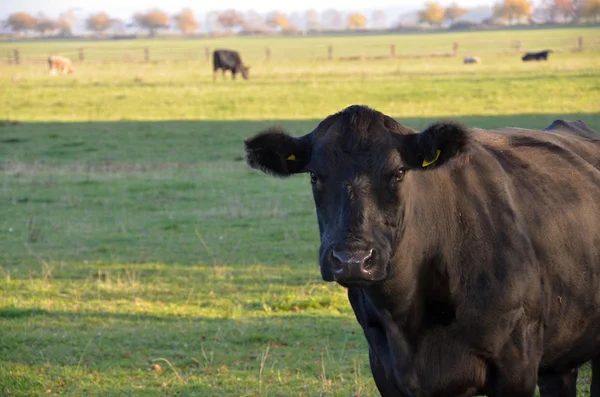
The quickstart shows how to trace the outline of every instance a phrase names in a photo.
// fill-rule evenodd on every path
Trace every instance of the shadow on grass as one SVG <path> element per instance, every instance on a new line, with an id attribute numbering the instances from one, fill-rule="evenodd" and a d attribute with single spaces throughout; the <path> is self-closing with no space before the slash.
<path id="1" fill-rule="evenodd" d="M 146 121 L 47 123 L 6 123 L 0 126 L 0 159 L 7 161 L 33 162 L 67 164 L 72 162 L 99 163 L 114 162 L 136 164 L 145 163 L 182 164 L 217 161 L 243 161 L 243 139 L 269 125 L 283 125 L 293 133 L 302 134 L 310 132 L 320 120 L 227 121 L 176 121 Z M 511 126 L 538 129 L 546 127 L 556 119 L 580 119 L 588 123 L 593 129 L 600 130 L 600 114 L 521 114 L 496 116 L 469 116 L 452 118 L 473 127 L 496 128 Z M 418 130 L 439 118 L 400 118 L 400 122 Z"/>
<path id="2" fill-rule="evenodd" d="M 135 386 L 136 394 L 159 390 L 164 381 L 171 386 L 162 392 L 174 393 L 211 392 L 225 393 L 220 395 L 232 395 L 257 390 L 259 372 L 264 377 L 265 385 L 272 384 L 276 388 L 301 391 L 301 385 L 319 385 L 323 370 L 330 379 L 338 379 L 347 390 L 355 386 L 351 375 L 358 364 L 366 372 L 366 343 L 358 325 L 352 318 L 315 313 L 275 315 L 267 317 L 230 318 L 140 316 L 102 311 L 95 313 L 87 313 L 49 310 L 23 312 L 21 317 L 4 318 L 0 347 L 6 384 L 15 391 L 21 387 L 31 394 L 34 390 L 61 389 L 71 392 L 99 389 L 102 393 L 92 391 L 92 395 L 116 395 Z M 120 386 L 113 390 L 114 383 Z"/>

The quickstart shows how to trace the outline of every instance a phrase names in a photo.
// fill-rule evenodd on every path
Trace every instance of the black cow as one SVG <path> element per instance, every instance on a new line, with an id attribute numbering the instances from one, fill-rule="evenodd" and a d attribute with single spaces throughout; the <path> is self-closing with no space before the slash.
<path id="1" fill-rule="evenodd" d="M 236 51 L 222 49 L 218 49 L 213 52 L 213 80 L 216 80 L 216 76 L 219 69 L 221 69 L 224 79 L 226 70 L 230 70 L 232 74 L 232 79 L 235 79 L 237 73 L 241 73 L 244 79 L 248 79 L 249 66 L 245 66 L 242 61 L 238 52 Z"/>
<path id="2" fill-rule="evenodd" d="M 248 165 L 279 177 L 309 172 L 321 239 L 319 259 L 323 279 L 347 286 L 350 303 L 368 341 L 372 373 L 381 396 L 444 397 L 484 394 L 494 397 L 532 397 L 538 382 L 543 396 L 576 397 L 575 386 L 578 366 L 593 359 L 592 397 L 600 397 L 600 137 L 582 122 L 557 122 L 543 131 L 512 128 L 487 131 L 451 123 L 437 123 L 417 134 L 384 114 L 362 106 L 352 106 L 323 120 L 310 134 L 293 138 L 280 129 L 269 129 L 245 141 Z"/>
<path id="3" fill-rule="evenodd" d="M 522 57 L 522 61 L 526 62 L 529 61 L 547 61 L 548 59 L 549 53 L 554 52 L 551 50 L 546 50 L 539 52 L 527 53 Z"/>

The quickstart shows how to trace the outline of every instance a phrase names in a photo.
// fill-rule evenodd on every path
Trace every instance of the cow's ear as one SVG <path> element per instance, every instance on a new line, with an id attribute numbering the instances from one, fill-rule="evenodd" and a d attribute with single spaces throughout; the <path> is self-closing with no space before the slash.
<path id="1" fill-rule="evenodd" d="M 270 128 L 252 137 L 245 140 L 246 159 L 249 166 L 267 173 L 282 177 L 286 177 L 296 173 L 305 172 L 305 167 L 309 162 L 311 153 L 310 134 L 300 138 L 291 137 L 283 129 L 276 128 Z"/>
<path id="2" fill-rule="evenodd" d="M 403 160 L 410 168 L 417 169 L 432 169 L 442 165 L 451 159 L 460 156 L 469 150 L 470 142 L 470 135 L 467 128 L 457 123 L 451 122 L 442 122 L 433 124 L 420 133 L 401 136 L 400 153 Z"/>

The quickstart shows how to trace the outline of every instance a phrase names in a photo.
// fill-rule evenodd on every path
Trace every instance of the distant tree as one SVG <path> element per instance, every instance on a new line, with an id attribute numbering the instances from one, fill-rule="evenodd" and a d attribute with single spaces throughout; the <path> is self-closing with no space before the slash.
<path id="1" fill-rule="evenodd" d="M 304 15 L 299 13 L 300 12 L 292 12 L 288 17 L 288 30 L 295 30 L 300 29 L 305 30 L 306 23 L 305 22 Z"/>
<path id="2" fill-rule="evenodd" d="M 455 3 L 453 3 L 453 4 L 446 8 L 444 12 L 445 12 L 445 19 L 450 21 L 452 23 L 464 15 L 468 13 L 468 11 L 467 10 L 462 8 Z"/>
<path id="3" fill-rule="evenodd" d="M 334 9 L 327 9 L 322 15 L 323 26 L 329 29 L 336 30 L 341 30 L 344 26 L 342 14 L 338 11 Z"/>
<path id="4" fill-rule="evenodd" d="M 173 19 L 181 33 L 185 34 L 189 34 L 194 32 L 198 29 L 199 25 L 194 16 L 193 12 L 189 9 L 184 9 L 178 14 L 173 17 Z"/>
<path id="5" fill-rule="evenodd" d="M 36 19 L 31 15 L 27 13 L 23 12 L 19 12 L 10 15 L 5 23 L 6 27 L 17 33 L 29 31 L 35 29 L 36 25 Z"/>
<path id="6" fill-rule="evenodd" d="M 268 17 L 267 23 L 271 26 L 280 28 L 282 30 L 287 30 L 289 25 L 287 16 L 286 15 L 279 12 L 272 12 Z"/>
<path id="7" fill-rule="evenodd" d="M 99 12 L 101 13 L 92 14 L 86 19 L 85 24 L 87 29 L 93 32 L 101 33 L 107 30 L 111 27 L 112 22 L 108 14 L 104 12 Z"/>
<path id="8" fill-rule="evenodd" d="M 439 25 L 443 22 L 445 17 L 445 13 L 444 9 L 440 7 L 440 5 L 436 2 L 430 2 L 425 4 L 426 8 L 419 13 L 419 22 L 424 23 L 431 25 Z"/>
<path id="9" fill-rule="evenodd" d="M 220 25 L 229 30 L 231 30 L 236 27 L 243 26 L 244 22 L 244 16 L 240 12 L 230 9 L 219 13 L 217 20 Z"/>
<path id="10" fill-rule="evenodd" d="M 58 24 L 57 21 L 51 19 L 46 17 L 42 14 L 40 13 L 36 19 L 35 30 L 36 31 L 42 35 L 44 35 L 48 32 L 52 32 L 58 28 Z"/>
<path id="11" fill-rule="evenodd" d="M 318 30 L 320 27 L 319 17 L 319 13 L 316 10 L 312 9 L 307 11 L 306 10 L 305 17 L 307 29 L 312 30 Z"/>
<path id="12" fill-rule="evenodd" d="M 494 17 L 498 19 L 502 19 L 507 20 L 511 24 L 524 18 L 530 18 L 532 14 L 532 3 L 527 0 L 504 0 L 503 2 L 496 5 L 494 9 Z"/>
<path id="13" fill-rule="evenodd" d="M 169 16 L 164 12 L 157 9 L 149 11 L 145 13 L 138 13 L 134 15 L 133 19 L 135 24 L 143 29 L 147 29 L 150 37 L 155 37 L 157 29 L 164 29 L 169 27 Z"/>
<path id="14" fill-rule="evenodd" d="M 220 12 L 215 11 L 211 11 L 206 14 L 205 19 L 206 24 L 207 28 L 210 32 L 212 32 L 220 30 L 224 28 L 220 23 L 218 19 L 220 14 Z"/>
<path id="15" fill-rule="evenodd" d="M 600 0 L 585 0 L 581 6 L 582 10 L 581 11 L 581 15 L 586 19 L 592 20 L 595 22 L 600 22 Z"/>
<path id="16" fill-rule="evenodd" d="M 353 13 L 348 16 L 348 23 L 347 25 L 348 29 L 364 29 L 366 26 L 367 22 L 367 18 L 363 15 L 359 13 Z"/>
<path id="17" fill-rule="evenodd" d="M 265 16 L 253 10 L 248 10 L 243 17 L 244 20 L 243 27 L 244 30 L 250 32 L 265 32 L 269 30 L 269 28 L 267 25 Z"/>
<path id="18" fill-rule="evenodd" d="M 540 7 L 541 12 L 551 21 L 555 21 L 559 20 L 559 16 L 563 21 L 568 21 L 573 19 L 575 15 L 575 10 L 574 6 L 573 1 L 569 0 L 544 0 Z"/>
<path id="19" fill-rule="evenodd" d="M 374 11 L 371 18 L 373 26 L 376 29 L 385 29 L 387 26 L 387 18 L 385 12 L 381 10 L 378 10 Z"/>

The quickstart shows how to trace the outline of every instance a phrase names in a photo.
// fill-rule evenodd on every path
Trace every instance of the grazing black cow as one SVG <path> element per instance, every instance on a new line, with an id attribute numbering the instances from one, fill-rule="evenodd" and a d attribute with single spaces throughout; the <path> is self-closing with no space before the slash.
<path id="1" fill-rule="evenodd" d="M 527 61 L 547 61 L 548 59 L 549 53 L 554 52 L 551 50 L 546 50 L 544 51 L 531 53 L 527 53 L 522 57 L 522 61 L 526 62 Z"/>
<path id="2" fill-rule="evenodd" d="M 319 259 L 323 279 L 347 286 L 350 303 L 368 341 L 372 373 L 381 396 L 446 397 L 485 394 L 492 397 L 532 397 L 538 382 L 543 396 L 574 397 L 578 366 L 593 359 L 592 397 L 600 397 L 600 137 L 582 122 L 558 121 L 543 131 L 509 128 L 489 131 L 441 122 L 417 133 L 384 114 L 363 106 L 352 106 L 323 120 L 310 134 L 293 138 L 280 129 L 269 129 L 245 141 L 248 165 L 279 177 L 309 172 L 321 240 Z"/>
<path id="3" fill-rule="evenodd" d="M 238 52 L 236 51 L 222 49 L 218 49 L 213 52 L 213 80 L 216 80 L 216 76 L 219 69 L 221 69 L 224 77 L 227 70 L 230 70 L 232 74 L 232 79 L 235 79 L 237 73 L 241 73 L 244 79 L 248 79 L 249 66 L 243 66 L 243 63 Z"/>

